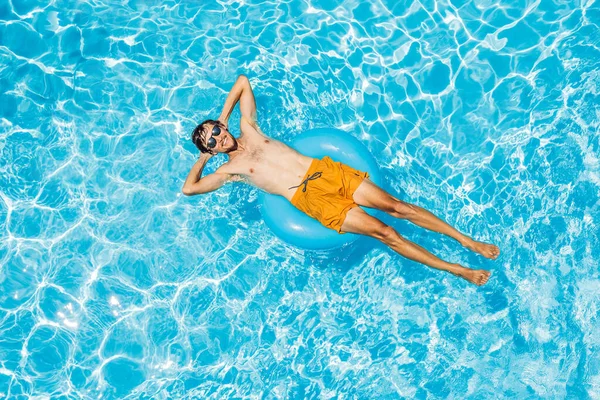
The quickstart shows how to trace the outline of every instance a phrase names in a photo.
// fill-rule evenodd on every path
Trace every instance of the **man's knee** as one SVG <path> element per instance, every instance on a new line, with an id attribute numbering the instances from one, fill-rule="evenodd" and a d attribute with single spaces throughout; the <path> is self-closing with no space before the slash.
<path id="1" fill-rule="evenodd" d="M 398 218 L 409 219 L 414 216 L 417 212 L 417 211 L 416 207 L 411 204 L 399 200 L 394 203 L 394 211 L 398 214 Z"/>
<path id="2" fill-rule="evenodd" d="M 399 235 L 395 230 L 395 229 L 388 225 L 382 224 L 383 225 L 379 226 L 374 235 L 374 237 L 381 241 L 385 243 L 398 239 L 400 237 Z"/>

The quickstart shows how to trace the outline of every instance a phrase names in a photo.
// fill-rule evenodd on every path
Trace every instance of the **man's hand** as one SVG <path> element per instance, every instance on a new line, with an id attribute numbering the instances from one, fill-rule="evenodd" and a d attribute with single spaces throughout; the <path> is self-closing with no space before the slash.
<path id="1" fill-rule="evenodd" d="M 214 156 L 214 154 L 210 153 L 200 153 L 199 160 L 204 160 L 208 161 L 210 158 Z"/>

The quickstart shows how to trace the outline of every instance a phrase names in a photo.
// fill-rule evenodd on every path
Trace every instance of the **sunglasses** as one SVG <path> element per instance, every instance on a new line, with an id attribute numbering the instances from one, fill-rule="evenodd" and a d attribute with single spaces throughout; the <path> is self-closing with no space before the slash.
<path id="1" fill-rule="evenodd" d="M 217 141 L 212 137 L 215 136 L 219 136 L 221 133 L 221 129 L 220 127 L 215 125 L 212 130 L 211 135 L 207 142 L 207 147 L 213 149 L 211 148 L 215 148 L 217 144 Z"/>

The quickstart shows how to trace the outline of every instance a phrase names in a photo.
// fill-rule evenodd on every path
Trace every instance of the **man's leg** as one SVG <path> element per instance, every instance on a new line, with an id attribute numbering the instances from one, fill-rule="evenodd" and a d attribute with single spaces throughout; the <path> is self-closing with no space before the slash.
<path id="1" fill-rule="evenodd" d="M 376 185 L 368 179 L 364 179 L 353 195 L 354 201 L 361 206 L 379 209 L 395 217 L 405 219 L 417 225 L 430 230 L 444 234 L 455 239 L 465 247 L 486 257 L 493 259 L 497 258 L 500 252 L 498 247 L 494 245 L 476 241 L 460 232 L 430 212 L 418 206 L 404 202 L 392 196 Z"/>
<path id="2" fill-rule="evenodd" d="M 449 263 L 440 259 L 420 246 L 400 236 L 395 230 L 378 219 L 371 216 L 359 207 L 354 207 L 347 214 L 341 229 L 344 232 L 351 232 L 370 236 L 375 238 L 387 245 L 399 254 L 414 261 L 424 264 L 431 267 L 449 272 L 461 277 L 477 285 L 482 285 L 486 283 L 490 275 L 489 271 L 481 270 L 473 270 L 462 266 L 458 264 Z"/>

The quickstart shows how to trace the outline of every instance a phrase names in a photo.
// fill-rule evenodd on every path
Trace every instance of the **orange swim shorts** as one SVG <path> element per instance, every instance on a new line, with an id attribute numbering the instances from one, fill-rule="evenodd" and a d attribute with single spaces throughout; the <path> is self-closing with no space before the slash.
<path id="1" fill-rule="evenodd" d="M 311 164 L 301 183 L 291 199 L 291 203 L 301 211 L 318 220 L 321 224 L 342 234 L 341 227 L 349 210 L 357 206 L 353 199 L 353 194 L 364 179 L 370 176 L 367 172 L 363 172 L 350 167 L 340 162 L 333 161 L 328 155 L 320 159 L 314 159 Z"/>

